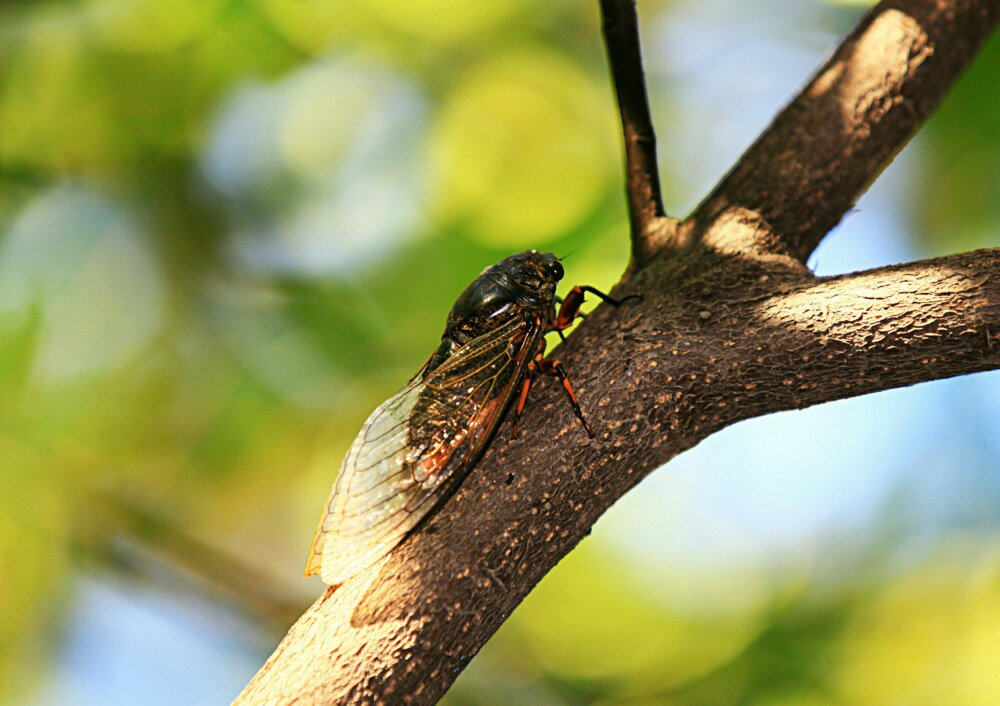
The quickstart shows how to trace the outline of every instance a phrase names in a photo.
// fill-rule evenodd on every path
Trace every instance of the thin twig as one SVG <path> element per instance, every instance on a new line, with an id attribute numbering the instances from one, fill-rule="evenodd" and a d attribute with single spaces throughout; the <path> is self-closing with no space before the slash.
<path id="1" fill-rule="evenodd" d="M 270 630 L 283 630 L 308 604 L 307 593 L 294 590 L 299 585 L 287 585 L 277 580 L 264 568 L 254 566 L 229 552 L 212 546 L 195 536 L 118 495 L 96 491 L 87 496 L 90 512 L 90 533 L 80 538 L 82 550 L 96 553 L 126 572 L 140 575 L 151 571 L 161 573 L 160 579 L 168 578 L 173 586 L 237 609 Z"/>
<path id="2" fill-rule="evenodd" d="M 637 18 L 634 0 L 599 0 L 603 19 L 603 32 L 623 129 L 626 169 L 626 192 L 630 218 L 633 268 L 646 262 L 663 246 L 663 230 L 667 226 L 659 179 L 654 131 L 649 107 L 642 64 Z"/>

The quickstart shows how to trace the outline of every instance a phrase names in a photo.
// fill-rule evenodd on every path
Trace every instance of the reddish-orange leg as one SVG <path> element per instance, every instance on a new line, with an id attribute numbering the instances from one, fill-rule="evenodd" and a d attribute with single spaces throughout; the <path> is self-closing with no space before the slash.
<path id="1" fill-rule="evenodd" d="M 541 373 L 558 377 L 567 395 L 577 417 L 585 429 L 590 438 L 594 438 L 594 433 L 585 418 L 580 407 L 573 388 L 560 361 L 544 359 L 540 353 L 533 361 L 529 362 L 526 374 L 522 382 L 516 406 L 513 427 L 513 437 L 518 438 L 518 423 L 526 403 L 530 388 L 537 374 Z"/>
<path id="2" fill-rule="evenodd" d="M 541 373 L 555 376 L 560 380 L 576 415 L 591 439 L 595 435 L 585 418 L 564 368 L 559 360 L 547 360 L 540 354 L 528 363 L 526 374 L 521 384 L 516 407 L 513 428 L 514 439 L 518 437 L 518 422 L 526 403 L 531 386 L 537 374 Z M 563 330 L 569 327 L 577 317 L 583 318 L 580 308 L 584 301 L 586 292 L 593 293 L 604 301 L 616 307 L 631 299 L 638 299 L 640 295 L 629 295 L 619 301 L 590 286 L 574 286 L 564 299 L 559 299 L 560 307 L 550 329 L 556 331 L 565 342 Z"/>
<path id="3" fill-rule="evenodd" d="M 540 372 L 558 377 L 569 399 L 571 405 L 577 417 L 583 426 L 590 438 L 594 438 L 595 434 L 587 422 L 581 409 L 572 386 L 559 359 L 552 360 L 544 359 L 539 355 L 536 360 Z"/>
<path id="4" fill-rule="evenodd" d="M 562 329 L 555 329 L 560 338 L 563 343 L 565 343 L 567 339 Z M 564 304 L 564 300 L 561 296 L 556 296 L 555 301 L 560 305 Z M 575 318 L 585 319 L 586 315 L 583 313 L 578 311 Z"/>
<path id="5" fill-rule="evenodd" d="M 529 361 L 526 374 L 522 382 L 515 411 L 513 426 L 513 437 L 518 438 L 518 426 L 519 420 L 525 406 L 531 385 L 537 373 L 537 366 L 535 361 Z"/>
<path id="6" fill-rule="evenodd" d="M 585 300 L 585 293 L 589 292 L 606 302 L 616 307 L 631 299 L 639 299 L 641 295 L 629 295 L 619 301 L 590 286 L 574 286 L 562 301 L 551 329 L 557 331 L 565 342 L 562 331 L 570 327 L 577 317 L 584 318 L 584 315 L 579 311 Z"/>

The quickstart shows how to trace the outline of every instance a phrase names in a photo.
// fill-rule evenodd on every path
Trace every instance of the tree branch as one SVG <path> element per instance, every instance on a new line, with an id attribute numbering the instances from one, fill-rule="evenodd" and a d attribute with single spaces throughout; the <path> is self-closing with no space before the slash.
<path id="1" fill-rule="evenodd" d="M 666 217 L 661 192 L 657 161 L 655 135 L 649 108 L 641 56 L 638 26 L 634 0 L 599 0 L 603 21 L 603 33 L 623 130 L 626 174 L 626 194 L 629 212 L 632 249 L 630 272 L 641 267 L 658 252 L 669 245 L 675 234 L 677 221 Z"/>
<path id="2" fill-rule="evenodd" d="M 785 253 L 803 262 L 923 123 L 962 72 L 1000 19 L 1000 0 L 890 0 L 872 9 L 795 99 L 779 115 L 685 223 L 684 233 L 724 252 Z"/>
<path id="3" fill-rule="evenodd" d="M 742 419 L 924 381 L 1000 367 L 1000 249 L 892 267 L 821 281 L 792 271 L 777 275 L 758 260 L 707 253 L 658 260 L 633 278 L 626 290 L 644 292 L 641 303 L 595 310 L 561 352 L 598 434 L 588 441 L 554 385 L 545 385 L 522 419 L 523 435 L 513 441 L 506 426 L 455 496 L 427 526 L 371 571 L 322 596 L 302 617 L 236 703 L 433 703 L 538 581 L 583 538 L 604 511 L 649 472 L 712 433 Z"/>
<path id="4" fill-rule="evenodd" d="M 556 385 L 545 380 L 522 419 L 523 435 L 514 441 L 506 425 L 452 498 L 426 525 L 377 566 L 324 595 L 300 618 L 236 704 L 433 703 L 539 580 L 584 537 L 601 514 L 648 473 L 712 433 L 742 419 L 924 381 L 1000 367 L 1000 250 L 988 250 L 824 280 L 816 280 L 801 263 L 940 99 L 997 20 L 999 0 L 900 0 L 879 5 L 686 223 L 683 234 L 691 246 L 653 259 L 665 246 L 635 226 L 644 222 L 669 223 L 658 205 L 654 153 L 640 126 L 649 115 L 628 113 L 642 82 L 618 73 L 639 72 L 637 40 L 617 35 L 613 21 L 605 29 L 625 126 L 634 255 L 630 279 L 615 294 L 643 293 L 642 301 L 596 309 L 559 350 L 598 435 L 591 441 L 580 432 Z M 601 1 L 607 13 L 633 11 L 632 4 Z"/>

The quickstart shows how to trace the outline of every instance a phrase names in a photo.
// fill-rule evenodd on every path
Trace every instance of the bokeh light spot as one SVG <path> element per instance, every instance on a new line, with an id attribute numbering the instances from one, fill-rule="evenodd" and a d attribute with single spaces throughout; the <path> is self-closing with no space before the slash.
<path id="1" fill-rule="evenodd" d="M 35 372 L 41 379 L 58 380 L 93 372 L 128 361 L 149 343 L 161 324 L 164 294 L 158 266 L 136 221 L 110 201 L 80 187 L 64 186 L 51 188 L 28 205 L 10 229 L 0 254 L 0 311 L 41 309 L 43 320 L 40 346 L 35 359 Z"/>
<path id="2" fill-rule="evenodd" d="M 613 157 L 613 129 L 611 109 L 591 80 L 567 58 L 548 50 L 532 49 L 503 54 L 465 74 L 443 108 L 432 139 L 433 158 L 440 173 L 439 207 L 444 215 L 467 221 L 469 236 L 484 244 L 499 247 L 536 246 L 560 236 L 591 212 L 607 184 L 607 165 Z"/>
<path id="3" fill-rule="evenodd" d="M 425 99 L 413 84 L 382 66 L 352 57 L 336 56 L 318 60 L 272 84 L 242 85 L 221 109 L 203 154 L 202 170 L 212 188 L 221 194 L 233 228 L 228 251 L 238 268 L 264 273 L 353 274 L 386 256 L 418 230 L 426 173 L 423 147 Z"/>

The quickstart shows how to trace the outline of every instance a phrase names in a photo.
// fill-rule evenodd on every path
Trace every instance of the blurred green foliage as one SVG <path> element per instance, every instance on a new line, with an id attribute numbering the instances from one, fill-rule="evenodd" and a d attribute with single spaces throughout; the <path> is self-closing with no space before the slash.
<path id="1" fill-rule="evenodd" d="M 305 602 L 318 586 L 296 584 L 314 524 L 346 447 L 364 416 L 412 373 L 432 350 L 453 299 L 483 266 L 526 246 L 570 253 L 570 279 L 608 288 L 623 268 L 627 252 L 615 115 L 593 3 L 431 0 L 82 0 L 0 4 L 0 540 L 0 696 L 16 702 L 43 677 L 77 578 L 88 571 L 133 572 L 115 538 L 158 551 L 171 527 L 271 573 L 285 602 Z M 997 554 L 930 559 L 911 573 L 817 598 L 807 584 L 789 584 L 739 611 L 690 615 L 649 595 L 608 550 L 586 543 L 541 585 L 457 684 L 451 703 L 889 704 L 908 703 L 993 704 L 998 700 L 993 656 L 999 648 Z M 996 242 L 1000 180 L 1000 45 L 995 40 L 927 129 L 913 232 L 958 249 Z M 107 497 L 158 520 L 127 523 L 108 508 Z M 648 26 L 674 1 L 641 4 Z M 198 555 L 173 559 L 198 572 Z"/>
<path id="2" fill-rule="evenodd" d="M 996 223 L 1000 215 L 1000 140 L 997 135 L 1000 124 L 1000 92 L 989 89 L 1000 70 L 1000 42 L 994 40 L 988 43 L 973 66 L 957 83 L 952 94 L 926 127 L 927 165 L 921 172 L 912 212 L 917 232 L 928 244 L 943 243 L 948 247 L 960 250 L 994 246 L 997 241 Z"/>

